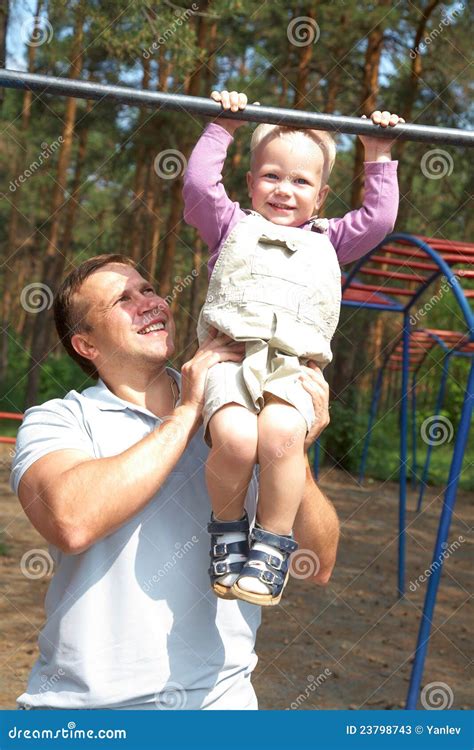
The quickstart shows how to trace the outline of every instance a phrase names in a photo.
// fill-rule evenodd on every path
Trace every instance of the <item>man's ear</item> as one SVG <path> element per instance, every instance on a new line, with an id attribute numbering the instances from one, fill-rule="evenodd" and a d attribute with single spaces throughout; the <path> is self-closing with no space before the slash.
<path id="1" fill-rule="evenodd" d="M 94 362 L 99 353 L 97 349 L 88 339 L 86 334 L 77 333 L 79 334 L 74 334 L 71 338 L 71 344 L 77 353 L 84 358 Z"/>
<path id="2" fill-rule="evenodd" d="M 248 194 L 250 198 L 252 197 L 253 187 L 253 182 L 254 182 L 252 173 L 249 170 L 246 175 Z"/>
<path id="3" fill-rule="evenodd" d="M 321 189 L 316 200 L 316 204 L 315 205 L 316 211 L 319 211 L 323 205 L 326 199 L 329 192 L 329 185 L 327 185 Z"/>

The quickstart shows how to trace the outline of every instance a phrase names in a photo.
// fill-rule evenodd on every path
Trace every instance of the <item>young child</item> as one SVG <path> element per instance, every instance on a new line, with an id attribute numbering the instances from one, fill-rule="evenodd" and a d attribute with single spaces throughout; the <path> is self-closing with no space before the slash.
<path id="1" fill-rule="evenodd" d="M 185 221 L 197 229 L 210 250 L 208 294 L 198 322 L 198 339 L 202 341 L 211 325 L 236 340 L 245 342 L 245 361 L 219 363 L 208 371 L 203 419 L 210 450 L 206 468 L 206 477 L 213 511 L 208 529 L 211 535 L 211 582 L 214 593 L 223 598 L 238 598 L 258 605 L 277 605 L 288 578 L 289 555 L 298 547 L 292 536 L 292 528 L 303 494 L 305 479 L 304 439 L 315 418 L 311 396 L 301 383 L 301 366 L 313 359 L 322 369 L 331 359 L 330 342 L 339 319 L 341 292 L 340 265 L 357 259 L 376 246 L 394 227 L 398 206 L 397 163 L 390 160 L 391 140 L 361 137 L 365 150 L 365 195 L 363 207 L 339 219 L 317 219 L 317 215 L 329 191 L 327 182 L 337 153 L 330 133 L 261 124 L 253 132 L 247 185 L 253 211 L 245 211 L 225 194 L 221 173 L 228 148 L 241 121 L 220 119 L 206 128 L 190 156 L 184 183 Z M 249 536 L 249 521 L 243 505 L 255 463 L 260 463 L 259 496 L 256 524 Z M 210 96 L 232 112 L 244 109 L 248 101 L 244 94 L 214 91 Z M 373 112 L 372 122 L 386 128 L 404 120 L 387 112 Z"/>

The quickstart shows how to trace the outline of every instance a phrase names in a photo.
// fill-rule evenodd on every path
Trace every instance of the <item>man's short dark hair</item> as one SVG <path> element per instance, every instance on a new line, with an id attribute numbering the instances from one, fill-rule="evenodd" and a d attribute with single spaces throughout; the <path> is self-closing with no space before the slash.
<path id="1" fill-rule="evenodd" d="M 53 309 L 56 328 L 59 338 L 70 357 L 76 361 L 85 373 L 94 378 L 98 378 L 98 372 L 92 361 L 85 358 L 78 354 L 72 345 L 71 340 L 76 333 L 87 333 L 92 331 L 92 327 L 87 320 L 88 309 L 84 303 L 77 299 L 77 294 L 85 280 L 93 273 L 103 267 L 110 264 L 121 264 L 136 268 L 135 262 L 126 256 L 118 254 L 102 254 L 86 260 L 71 272 L 63 281 L 55 296 Z"/>

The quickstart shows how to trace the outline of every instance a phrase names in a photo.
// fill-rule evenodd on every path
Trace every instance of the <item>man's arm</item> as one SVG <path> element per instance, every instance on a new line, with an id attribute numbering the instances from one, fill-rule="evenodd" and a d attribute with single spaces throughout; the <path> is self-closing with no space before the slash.
<path id="1" fill-rule="evenodd" d="M 308 460 L 306 470 L 306 480 L 303 498 L 294 523 L 294 535 L 299 544 L 299 551 L 296 556 L 303 550 L 308 550 L 316 556 L 317 563 L 315 569 L 315 575 L 311 577 L 312 582 L 322 585 L 327 584 L 329 580 L 336 561 L 336 557 L 339 539 L 339 521 L 334 507 L 327 497 L 320 490 L 314 480 Z"/>
<path id="2" fill-rule="evenodd" d="M 158 491 L 179 460 L 200 423 L 205 380 L 209 367 L 221 361 L 242 361 L 242 348 L 237 345 L 227 346 L 228 339 L 221 335 L 204 343 L 193 358 L 182 367 L 182 402 L 158 428 L 127 450 L 115 456 L 104 458 L 92 458 L 79 450 L 56 450 L 35 461 L 22 477 L 18 490 L 19 499 L 30 521 L 45 539 L 67 553 L 78 554 L 102 538 L 112 533 L 142 509 Z"/>
<path id="3" fill-rule="evenodd" d="M 304 494 L 294 524 L 294 535 L 299 544 L 300 553 L 305 550 L 316 556 L 315 563 L 315 575 L 311 576 L 312 582 L 322 585 L 328 584 L 335 563 L 339 537 L 339 521 L 333 505 L 320 490 L 315 482 L 306 453 L 306 478 Z M 304 388 L 309 392 L 312 398 L 316 419 L 311 431 L 307 436 L 305 443 L 306 451 L 329 424 L 329 387 L 319 367 L 314 363 L 310 362 L 308 367 L 302 367 L 302 372 L 300 378 Z"/>

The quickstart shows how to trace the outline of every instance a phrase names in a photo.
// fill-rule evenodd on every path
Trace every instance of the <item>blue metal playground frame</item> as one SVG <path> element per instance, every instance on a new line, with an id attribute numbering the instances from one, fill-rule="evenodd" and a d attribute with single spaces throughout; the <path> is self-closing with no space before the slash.
<path id="1" fill-rule="evenodd" d="M 445 276 L 466 324 L 466 341 L 474 342 L 474 316 L 455 271 L 426 241 L 406 233 L 395 233 L 388 236 L 384 242 L 358 261 L 347 275 L 343 284 L 343 295 L 358 278 L 375 253 L 379 253 L 390 243 L 399 243 L 412 246 L 424 252 L 429 260 L 436 265 L 436 270 L 429 274 L 405 305 L 396 298 L 383 292 L 383 287 L 373 295 L 374 301 L 362 302 L 343 298 L 342 305 L 397 313 L 403 316 L 401 340 L 402 348 L 400 415 L 399 524 L 398 551 L 398 595 L 405 596 L 406 556 L 406 520 L 408 445 L 408 431 L 410 348 L 410 312 L 423 294 L 439 277 Z M 443 552 L 448 537 L 472 416 L 474 392 L 474 357 L 471 362 L 460 420 L 458 426 L 433 555 L 433 573 L 429 578 L 419 630 L 414 661 L 405 709 L 416 709 L 438 590 L 444 562 Z M 455 353 L 439 341 L 446 351 L 441 380 L 435 409 L 438 416 L 442 404 L 450 360 Z M 378 375 L 371 406 L 369 428 L 373 426 L 381 385 L 382 367 Z M 431 450 L 425 460 L 418 507 L 421 507 L 423 488 L 427 478 Z M 412 385 L 412 409 L 417 408 L 414 393 L 416 386 L 416 371 Z M 315 456 L 315 470 L 317 474 L 319 462 L 319 446 L 317 446 Z M 364 451 L 363 462 L 364 467 L 367 451 Z"/>

